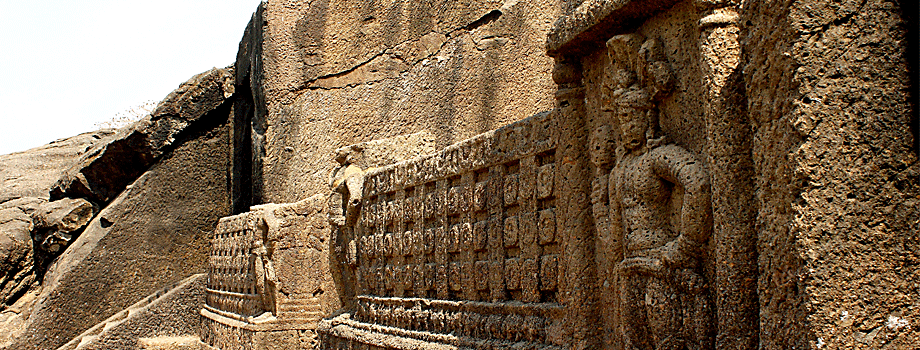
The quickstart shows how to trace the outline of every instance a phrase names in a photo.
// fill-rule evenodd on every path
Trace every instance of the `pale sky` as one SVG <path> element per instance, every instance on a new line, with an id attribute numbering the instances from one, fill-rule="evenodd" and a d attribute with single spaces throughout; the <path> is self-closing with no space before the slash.
<path id="1" fill-rule="evenodd" d="M 58 139 L 97 129 L 94 125 L 112 119 L 119 113 L 150 100 L 159 101 L 193 75 L 215 67 L 225 67 L 234 63 L 239 41 L 260 0 L 159 0 L 153 1 L 53 0 L 48 1 L 0 0 L 0 129 L 0 154 L 26 150 Z"/>

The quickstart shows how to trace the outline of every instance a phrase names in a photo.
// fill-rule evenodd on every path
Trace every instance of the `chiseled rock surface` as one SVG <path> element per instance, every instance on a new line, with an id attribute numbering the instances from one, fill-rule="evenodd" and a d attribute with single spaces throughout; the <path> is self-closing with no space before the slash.
<path id="1" fill-rule="evenodd" d="M 254 114 L 253 139 L 263 154 L 256 153 L 254 186 L 261 188 L 253 193 L 264 202 L 294 202 L 325 190 L 328 178 L 335 165 L 327 159 L 336 149 L 353 144 L 425 131 L 434 137 L 434 146 L 442 147 L 552 108 L 555 85 L 551 79 L 553 60 L 545 55 L 546 36 L 553 22 L 563 12 L 566 2 L 498 0 L 450 1 L 441 0 L 415 3 L 387 2 L 371 3 L 335 0 L 319 2 L 299 1 L 267 1 L 261 14 L 264 31 L 251 37 L 258 40 L 262 54 L 259 98 L 264 98 L 266 112 Z"/>
<path id="2" fill-rule="evenodd" d="M 920 344 L 920 303 L 917 294 L 920 277 L 920 180 L 916 94 L 918 81 L 911 78 L 909 66 L 916 67 L 917 55 L 909 51 L 906 39 L 916 27 L 916 4 L 878 0 L 829 2 L 806 0 L 796 0 L 787 11 L 794 35 L 789 38 L 791 58 L 798 67 L 791 79 L 799 84 L 787 119 L 802 138 L 799 146 L 787 151 L 793 180 L 801 187 L 791 205 L 790 236 L 795 238 L 795 250 L 799 261 L 798 291 L 804 294 L 807 319 L 791 316 L 793 309 L 771 307 L 785 304 L 773 285 L 763 285 L 762 292 L 771 294 L 769 318 L 761 321 L 763 325 L 784 324 L 774 333 L 785 336 L 778 339 L 764 337 L 773 348 L 790 347 L 785 338 L 788 321 L 798 321 L 796 328 L 808 331 L 813 346 L 828 349 L 914 349 Z"/>

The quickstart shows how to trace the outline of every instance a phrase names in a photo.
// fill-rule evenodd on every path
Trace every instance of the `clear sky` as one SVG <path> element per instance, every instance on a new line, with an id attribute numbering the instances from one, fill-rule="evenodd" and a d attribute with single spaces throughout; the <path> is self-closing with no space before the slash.
<path id="1" fill-rule="evenodd" d="M 191 76 L 214 67 L 226 67 L 234 62 L 239 42 L 246 26 L 260 0 L 158 0 L 154 1 L 54 0 L 44 1 L 0 0 L 0 155 L 25 150 L 62 138 L 97 129 L 95 125 L 112 119 L 119 113 L 150 100 L 159 101 Z"/>

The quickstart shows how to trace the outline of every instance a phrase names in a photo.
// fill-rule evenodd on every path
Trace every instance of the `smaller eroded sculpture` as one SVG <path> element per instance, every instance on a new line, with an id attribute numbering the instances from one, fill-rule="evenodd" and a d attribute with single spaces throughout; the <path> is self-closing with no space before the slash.
<path id="1" fill-rule="evenodd" d="M 659 42 L 654 39 L 645 40 L 637 34 L 617 35 L 606 43 L 611 60 L 604 89 L 604 110 L 614 115 L 616 125 L 602 124 L 594 130 L 591 140 L 592 161 L 597 169 L 593 183 L 592 203 L 599 233 L 608 233 L 617 236 L 621 244 L 623 259 L 612 273 L 620 280 L 621 324 L 625 349 L 696 349 L 711 348 L 711 315 L 705 278 L 701 268 L 701 252 L 711 233 L 711 209 L 709 184 L 707 171 L 694 155 L 680 146 L 668 143 L 659 130 L 657 103 L 668 95 L 673 81 L 669 65 Z M 619 131 L 619 139 L 614 138 L 614 131 Z M 614 139 L 619 144 L 613 153 Z"/>

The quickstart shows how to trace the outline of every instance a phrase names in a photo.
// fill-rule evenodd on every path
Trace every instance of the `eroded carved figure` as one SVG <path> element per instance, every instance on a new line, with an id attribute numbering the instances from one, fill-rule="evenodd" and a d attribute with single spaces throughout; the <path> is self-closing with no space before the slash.
<path id="1" fill-rule="evenodd" d="M 705 281 L 702 274 L 700 257 L 711 231 L 711 208 L 708 175 L 703 165 L 686 149 L 670 143 L 659 132 L 657 103 L 668 95 L 673 79 L 668 62 L 656 39 L 645 40 L 637 34 L 615 36 L 606 43 L 611 60 L 604 89 L 604 109 L 615 117 L 616 125 L 602 124 L 592 134 L 592 161 L 598 169 L 593 182 L 592 202 L 599 232 L 619 236 L 623 259 L 612 273 L 619 279 L 623 338 L 626 349 L 692 349 L 711 348 L 711 315 Z M 618 145 L 612 153 L 615 141 L 613 130 L 619 131 Z"/>

